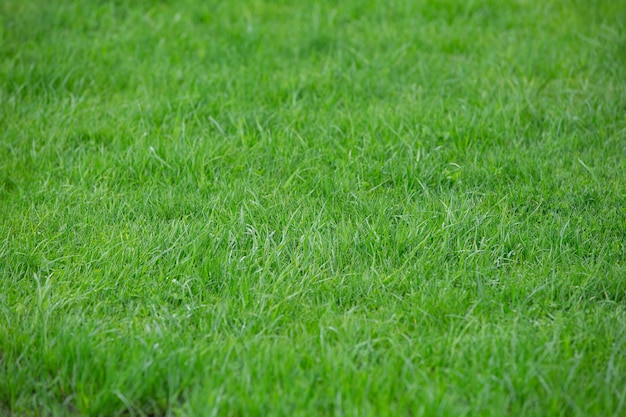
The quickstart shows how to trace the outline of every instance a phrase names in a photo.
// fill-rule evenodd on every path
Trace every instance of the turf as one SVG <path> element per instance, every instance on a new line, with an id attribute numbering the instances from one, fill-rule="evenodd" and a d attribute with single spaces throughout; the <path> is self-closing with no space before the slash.
<path id="1" fill-rule="evenodd" d="M 626 0 L 259 1 L 185 1 L 5 0 L 0 3 L 0 411 L 10 416 L 201 416 L 395 415 L 414 416 L 625 416 L 626 410 Z"/>

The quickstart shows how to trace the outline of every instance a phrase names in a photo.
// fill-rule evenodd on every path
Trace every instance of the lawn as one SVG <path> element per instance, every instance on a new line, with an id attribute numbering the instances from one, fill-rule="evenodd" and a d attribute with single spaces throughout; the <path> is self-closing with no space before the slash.
<path id="1" fill-rule="evenodd" d="M 167 1 L 5 0 L 0 3 L 0 416 L 619 416 L 626 415 L 626 0 L 318 0 Z"/>

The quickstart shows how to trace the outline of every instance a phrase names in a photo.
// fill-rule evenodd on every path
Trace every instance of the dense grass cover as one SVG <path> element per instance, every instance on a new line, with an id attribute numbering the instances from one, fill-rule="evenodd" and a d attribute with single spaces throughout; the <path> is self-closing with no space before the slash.
<path id="1" fill-rule="evenodd" d="M 4 0 L 0 10 L 0 415 L 194 415 L 611 416 L 626 415 L 626 0 L 453 0 L 187 1 Z"/>

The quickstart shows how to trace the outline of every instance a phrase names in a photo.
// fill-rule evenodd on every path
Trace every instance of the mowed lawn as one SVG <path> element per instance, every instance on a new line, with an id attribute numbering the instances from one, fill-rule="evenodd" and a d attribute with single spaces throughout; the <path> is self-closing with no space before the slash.
<path id="1" fill-rule="evenodd" d="M 626 0 L 291 0 L 191 1 L 3 0 L 0 4 L 0 415 L 17 416 L 626 416 Z"/>

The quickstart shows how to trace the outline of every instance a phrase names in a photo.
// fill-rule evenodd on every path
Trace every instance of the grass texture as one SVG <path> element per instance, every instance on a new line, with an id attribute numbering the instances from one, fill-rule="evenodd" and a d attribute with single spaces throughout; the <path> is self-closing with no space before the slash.
<path id="1" fill-rule="evenodd" d="M 626 0 L 350 0 L 132 1 L 0 1 L 0 414 L 22 416 L 624 416 L 626 408 Z"/>

